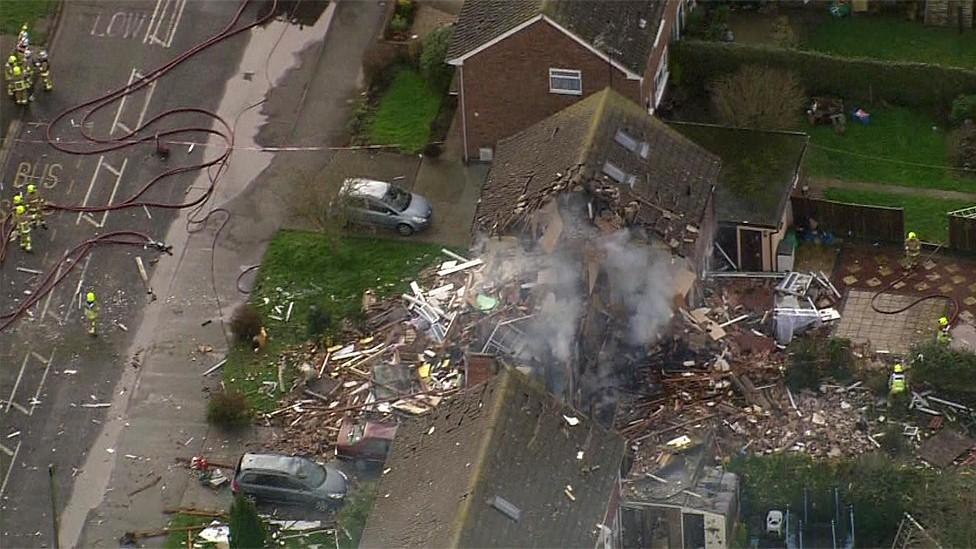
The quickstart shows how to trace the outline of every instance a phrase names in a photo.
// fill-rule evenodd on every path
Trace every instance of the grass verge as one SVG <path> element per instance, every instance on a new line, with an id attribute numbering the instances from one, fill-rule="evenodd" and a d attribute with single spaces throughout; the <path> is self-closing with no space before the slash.
<path id="1" fill-rule="evenodd" d="M 397 73 L 389 87 L 380 98 L 375 112 L 369 125 L 368 133 L 370 144 L 397 145 L 406 152 L 417 153 L 429 142 L 432 123 L 438 113 L 443 96 L 431 87 L 418 71 L 410 68 L 402 68 Z"/>
<path id="2" fill-rule="evenodd" d="M 403 292 L 420 271 L 436 261 L 441 247 L 437 245 L 371 238 L 343 237 L 333 249 L 326 234 L 297 231 L 280 231 L 269 245 L 250 301 L 261 314 L 270 337 L 268 346 L 261 353 L 254 353 L 247 347 L 232 348 L 222 374 L 226 387 L 244 392 L 257 413 L 275 409 L 278 395 L 260 391 L 265 382 L 277 382 L 277 364 L 280 353 L 287 347 L 302 343 L 310 338 L 307 321 L 310 307 L 315 306 L 329 314 L 333 322 L 323 335 L 327 339 L 338 331 L 343 321 L 355 323 L 360 320 L 362 294 L 370 288 L 378 298 Z M 291 383 L 291 369 L 285 369 L 285 386 Z M 288 307 L 293 302 L 290 320 L 286 322 Z"/>
<path id="3" fill-rule="evenodd" d="M 348 497 L 346 502 L 337 514 L 336 519 L 338 543 L 338 549 L 354 549 L 358 547 L 364 527 L 377 495 L 378 481 L 363 483 L 352 493 Z"/>
<path id="4" fill-rule="evenodd" d="M 875 205 L 904 208 L 905 214 L 905 229 L 917 233 L 921 239 L 933 242 L 948 242 L 948 223 L 947 212 L 974 205 L 963 201 L 937 199 L 912 195 L 829 188 L 824 192 L 826 199 L 870 205 Z"/>
<path id="5" fill-rule="evenodd" d="M 36 20 L 48 14 L 54 0 L 10 0 L 3 3 L 0 9 L 0 33 L 7 34 L 17 34 L 22 24 L 27 23 L 32 31 Z M 43 45 L 45 37 L 31 32 L 31 45 Z"/>
<path id="6" fill-rule="evenodd" d="M 911 61 L 976 69 L 976 34 L 970 32 L 960 33 L 949 27 L 924 26 L 919 20 L 914 22 L 891 16 L 857 16 L 838 19 L 831 18 L 818 24 L 808 26 L 802 48 L 847 57 L 868 57 L 887 60 Z"/>
<path id="7" fill-rule="evenodd" d="M 937 125 L 933 119 L 924 113 L 904 108 L 871 110 L 871 123 L 866 126 L 849 121 L 845 135 L 837 135 L 830 126 L 818 126 L 805 129 L 811 135 L 811 146 L 807 152 L 806 168 L 809 175 L 848 180 L 894 184 L 915 187 L 955 190 L 965 190 L 966 183 L 955 176 L 951 170 L 919 166 L 913 164 L 948 166 L 945 128 L 932 129 Z M 830 151 L 825 148 L 840 150 L 845 152 Z M 845 105 L 852 110 L 856 105 Z M 876 160 L 871 158 L 882 158 L 886 160 Z"/>

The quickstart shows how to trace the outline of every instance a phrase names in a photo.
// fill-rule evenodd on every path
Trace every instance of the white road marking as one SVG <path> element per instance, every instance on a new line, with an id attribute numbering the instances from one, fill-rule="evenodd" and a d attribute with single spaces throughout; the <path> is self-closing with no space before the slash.
<path id="1" fill-rule="evenodd" d="M 12 390 L 8 399 L 7 404 L 4 411 L 5 415 L 7 412 L 8 414 L 11 407 L 14 403 L 13 401 L 20 383 L 28 361 L 31 355 L 30 352 L 26 353 L 19 372 Z"/>
<path id="2" fill-rule="evenodd" d="M 170 48 L 183 13 L 187 0 L 157 0 L 156 7 L 143 41 L 143 44 L 158 45 L 164 48 Z M 163 33 L 161 37 L 160 30 Z M 172 10 L 168 9 L 172 6 Z"/>
<path id="3" fill-rule="evenodd" d="M 0 445 L 0 451 L 1 451 L 9 456 L 13 456 L 14 455 L 14 451 L 9 449 L 5 445 L 1 444 Z"/>
<path id="4" fill-rule="evenodd" d="M 42 321 L 47 316 L 50 304 L 55 292 L 49 292 L 44 305 L 42 309 L 41 316 Z M 63 262 L 59 264 L 58 268 L 54 277 L 55 281 L 61 274 L 63 269 Z"/>
<path id="5" fill-rule="evenodd" d="M 18 441 L 17 445 L 15 448 L 9 465 L 3 481 L 0 485 L 0 498 L 4 494 L 11 472 L 16 462 L 17 457 L 22 441 Z"/>
<path id="6" fill-rule="evenodd" d="M 81 290 L 86 272 L 91 260 L 92 255 L 88 254 L 79 279 L 76 289 L 69 302 L 67 309 L 61 323 L 66 323 L 74 307 L 72 306 L 77 298 L 80 298 Z"/>
<path id="7" fill-rule="evenodd" d="M 34 396 L 32 400 L 28 415 L 32 416 L 33 412 L 36 407 L 48 374 L 51 364 L 53 361 L 54 352 L 53 349 L 51 355 L 46 359 L 34 352 L 35 357 L 45 363 L 45 369 Z"/>
<path id="8" fill-rule="evenodd" d="M 88 206 L 88 202 L 93 188 L 96 182 L 100 169 L 107 171 L 116 176 L 107 205 L 111 205 L 116 195 L 127 164 L 127 158 L 124 158 L 120 168 L 116 168 L 109 164 L 104 159 L 104 155 L 100 156 L 81 207 Z M 103 228 L 110 212 L 109 210 L 105 210 L 101 221 L 96 221 L 95 217 L 87 212 L 79 212 L 76 222 L 78 225 L 83 218 L 98 228 Z"/>
<path id="9" fill-rule="evenodd" d="M 153 25 L 156 19 L 162 0 L 156 0 L 156 2 L 153 13 L 149 22 L 146 33 L 143 39 L 144 44 L 148 42 L 150 35 L 152 31 Z"/>

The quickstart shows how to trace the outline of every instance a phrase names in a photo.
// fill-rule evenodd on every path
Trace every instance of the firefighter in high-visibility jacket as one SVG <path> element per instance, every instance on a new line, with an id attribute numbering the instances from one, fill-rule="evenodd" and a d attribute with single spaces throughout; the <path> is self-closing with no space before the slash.
<path id="1" fill-rule="evenodd" d="M 13 68 L 12 73 L 13 80 L 12 81 L 13 92 L 15 101 L 18 105 L 24 105 L 28 104 L 29 91 L 27 78 L 19 64 Z"/>
<path id="2" fill-rule="evenodd" d="M 950 327 L 948 317 L 942 316 L 939 320 L 939 329 L 937 333 L 937 339 L 938 343 L 945 345 L 949 345 L 952 339 L 950 333 Z"/>
<path id="3" fill-rule="evenodd" d="M 905 241 L 904 247 L 905 249 L 905 267 L 910 270 L 915 268 L 917 266 L 921 250 L 921 243 L 915 232 L 909 232 Z"/>
<path id="4" fill-rule="evenodd" d="M 98 307 L 95 294 L 93 291 L 89 291 L 86 295 L 85 317 L 87 325 L 87 331 L 89 335 L 96 336 L 97 334 Z"/>
<path id="5" fill-rule="evenodd" d="M 11 54 L 8 58 L 4 68 L 4 75 L 6 84 L 7 94 L 10 98 L 14 96 L 14 80 L 15 82 L 14 68 L 18 66 L 18 61 L 16 55 Z"/>
<path id="6" fill-rule="evenodd" d="M 890 395 L 894 396 L 905 393 L 907 384 L 903 366 L 899 363 L 894 365 L 892 373 L 889 380 L 889 385 Z"/>
<path id="7" fill-rule="evenodd" d="M 47 51 L 42 49 L 34 59 L 33 64 L 37 74 L 38 80 L 42 85 L 45 91 L 49 91 L 53 90 L 54 85 L 50 75 L 50 68 Z"/>
<path id="8" fill-rule="evenodd" d="M 26 207 L 23 205 L 16 205 L 14 211 L 17 237 L 19 241 L 21 250 L 29 253 L 32 252 L 31 234 L 30 221 L 28 216 Z"/>
<path id="9" fill-rule="evenodd" d="M 30 220 L 32 227 L 48 229 L 44 217 L 45 202 L 38 191 L 36 185 L 32 184 L 27 184 L 27 207 Z"/>

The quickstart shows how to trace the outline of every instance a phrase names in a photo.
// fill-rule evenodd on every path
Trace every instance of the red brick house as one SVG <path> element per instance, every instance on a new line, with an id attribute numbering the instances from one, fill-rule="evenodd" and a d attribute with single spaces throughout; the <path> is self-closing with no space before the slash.
<path id="1" fill-rule="evenodd" d="M 653 113 L 660 101 L 668 79 L 668 47 L 671 40 L 679 37 L 691 2 L 686 0 L 467 0 L 459 13 L 446 61 L 456 67 L 462 135 L 466 160 L 491 161 L 496 142 L 549 116 L 588 95 L 609 87 Z"/>

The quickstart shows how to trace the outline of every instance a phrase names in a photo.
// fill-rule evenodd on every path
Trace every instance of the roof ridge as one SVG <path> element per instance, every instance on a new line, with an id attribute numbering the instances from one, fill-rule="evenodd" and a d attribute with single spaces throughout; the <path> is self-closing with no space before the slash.
<path id="1" fill-rule="evenodd" d="M 505 402 L 505 396 L 508 388 L 513 382 L 511 372 L 507 369 L 499 373 L 497 385 L 493 390 L 491 407 L 486 416 L 487 427 L 481 439 L 480 446 L 476 454 L 476 462 L 472 464 L 472 473 L 469 477 L 464 501 L 460 504 L 451 528 L 448 547 L 459 547 L 465 524 L 479 480 L 485 466 L 485 458 L 496 430 L 497 421 Z M 484 387 L 492 387 L 490 383 Z"/>
<path id="2" fill-rule="evenodd" d="M 584 165 L 587 160 L 607 108 L 608 99 L 612 93 L 616 93 L 609 86 L 593 95 L 599 96 L 598 103 L 594 111 L 585 136 L 581 143 L 580 152 L 580 156 L 577 160 L 577 165 Z"/>

